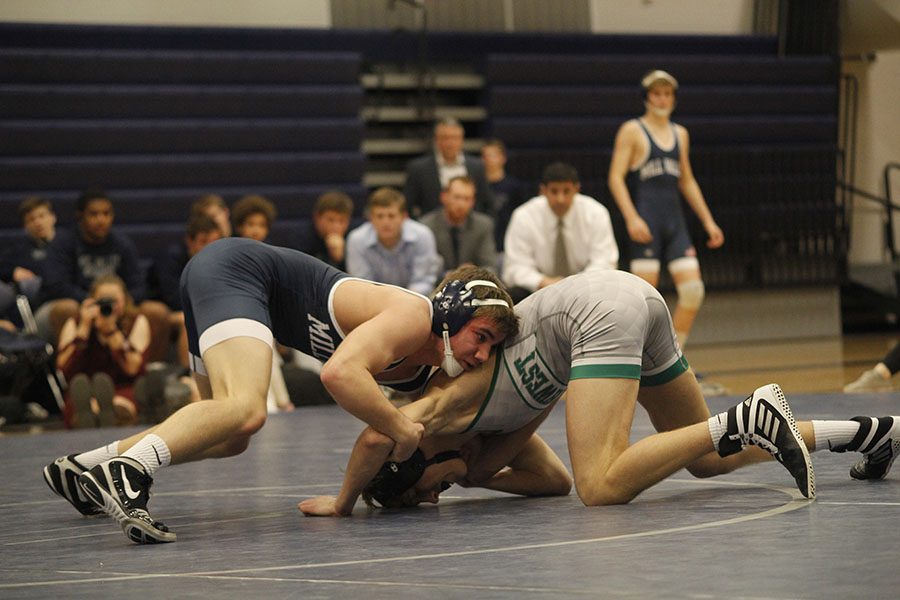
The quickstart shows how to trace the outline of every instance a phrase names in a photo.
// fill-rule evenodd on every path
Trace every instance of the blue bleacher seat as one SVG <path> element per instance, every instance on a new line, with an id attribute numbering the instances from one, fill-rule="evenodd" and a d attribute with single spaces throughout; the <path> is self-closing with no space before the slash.
<path id="1" fill-rule="evenodd" d="M 0 84 L 0 113 L 11 119 L 63 118 L 68 119 L 177 118 L 311 118 L 336 117 L 357 118 L 362 106 L 363 91 L 357 83 L 349 84 L 311 85 L 300 84 L 232 85 L 117 85 Z"/>
<path id="2" fill-rule="evenodd" d="M 10 142 L 0 144 L 0 155 L 34 156 L 47 155 L 141 154 L 270 152 L 358 152 L 364 131 L 363 121 L 355 117 L 347 119 L 185 119 L 124 120 L 116 119 L 92 120 L 0 120 L 0 139 Z"/>

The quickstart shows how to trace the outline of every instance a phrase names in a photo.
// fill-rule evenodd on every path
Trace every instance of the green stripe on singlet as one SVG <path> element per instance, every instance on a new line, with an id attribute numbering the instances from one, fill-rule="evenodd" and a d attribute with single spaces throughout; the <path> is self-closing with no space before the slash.
<path id="1" fill-rule="evenodd" d="M 584 365 L 571 368 L 570 380 L 597 378 L 611 378 L 634 379 L 640 380 L 642 386 L 658 386 L 670 382 L 690 368 L 686 359 L 683 355 L 675 363 L 665 370 L 652 376 L 641 376 L 640 366 L 623 364 L 599 365 Z"/>
<path id="2" fill-rule="evenodd" d="M 584 365 L 573 367 L 570 374 L 570 380 L 581 379 L 602 378 L 641 379 L 640 366 L 627 364 L 597 364 L 593 365 Z"/>
<path id="3" fill-rule="evenodd" d="M 687 359 L 682 355 L 673 365 L 660 373 L 642 378 L 641 386 L 655 386 L 662 385 L 671 381 L 685 372 L 690 368 Z"/>

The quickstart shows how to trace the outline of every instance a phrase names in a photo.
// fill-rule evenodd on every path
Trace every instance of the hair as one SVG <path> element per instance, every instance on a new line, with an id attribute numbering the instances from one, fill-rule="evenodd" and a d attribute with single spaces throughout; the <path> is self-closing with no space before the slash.
<path id="1" fill-rule="evenodd" d="M 459 175 L 451 178 L 444 189 L 445 191 L 449 189 L 454 182 L 458 181 L 470 186 L 474 189 L 477 189 L 476 183 L 474 179 L 467 175 Z"/>
<path id="2" fill-rule="evenodd" d="M 200 234 L 214 232 L 212 231 L 220 232 L 218 224 L 210 217 L 204 214 L 192 214 L 189 218 L 186 224 L 186 233 L 187 237 L 193 239 Z"/>
<path id="3" fill-rule="evenodd" d="M 40 196 L 28 196 L 18 205 L 18 217 L 24 222 L 25 218 L 33 211 L 42 207 L 46 207 L 51 213 L 53 210 L 52 205 L 50 201 Z"/>
<path id="4" fill-rule="evenodd" d="M 251 216 L 257 214 L 261 214 L 266 218 L 267 224 L 270 228 L 277 214 L 274 204 L 263 196 L 257 195 L 247 195 L 238 200 L 234 205 L 231 211 L 232 221 L 235 228 L 239 227 Z"/>
<path id="5" fill-rule="evenodd" d="M 87 188 L 81 192 L 76 202 L 76 212 L 80 213 L 85 211 L 89 203 L 94 200 L 100 199 L 112 202 L 104 189 L 100 188 Z"/>
<path id="6" fill-rule="evenodd" d="M 315 204 L 313 211 L 315 215 L 320 215 L 325 212 L 331 211 L 350 216 L 353 212 L 354 208 L 354 201 L 346 194 L 336 190 L 331 190 L 320 195 Z"/>
<path id="7" fill-rule="evenodd" d="M 550 164 L 543 170 L 541 184 L 547 184 L 553 182 L 571 182 L 576 184 L 580 182 L 578 171 L 575 167 L 568 163 L 558 161 Z"/>
<path id="8" fill-rule="evenodd" d="M 405 196 L 397 189 L 389 187 L 381 187 L 372 192 L 369 197 L 366 205 L 367 211 L 377 207 L 390 207 L 397 206 L 401 212 L 406 212 L 407 209 Z"/>
<path id="9" fill-rule="evenodd" d="M 123 331 L 129 331 L 138 315 L 138 310 L 135 304 L 134 300 L 123 279 L 114 273 L 106 273 L 98 276 L 93 280 L 88 294 L 93 297 L 99 287 L 106 284 L 114 284 L 120 287 L 124 293 L 125 302 L 124 303 L 123 313 L 119 320 L 119 325 Z"/>
<path id="10" fill-rule="evenodd" d="M 506 144 L 497 138 L 491 138 L 484 142 L 482 149 L 489 147 L 494 147 L 498 149 L 505 157 L 507 154 Z"/>
<path id="11" fill-rule="evenodd" d="M 443 117 L 443 118 L 436 120 L 434 126 L 434 133 L 436 134 L 438 128 L 444 126 L 457 128 L 465 130 L 462 124 L 458 119 L 452 117 Z"/>
<path id="12" fill-rule="evenodd" d="M 215 194 L 205 194 L 191 204 L 190 214 L 203 214 L 211 206 L 217 206 L 223 209 L 228 209 L 228 206 L 222 196 Z"/>
<path id="13" fill-rule="evenodd" d="M 465 265 L 448 272 L 444 278 L 438 285 L 432 294 L 432 298 L 449 283 L 455 280 L 466 282 L 476 280 L 485 280 L 493 283 L 498 287 L 482 286 L 476 286 L 472 288 L 475 299 L 500 299 L 507 303 L 507 307 L 496 305 L 479 306 L 472 314 L 472 318 L 484 317 L 493 322 L 504 339 L 517 335 L 520 327 L 519 319 L 513 308 L 514 303 L 504 285 L 494 273 L 484 268 L 471 265 Z"/>

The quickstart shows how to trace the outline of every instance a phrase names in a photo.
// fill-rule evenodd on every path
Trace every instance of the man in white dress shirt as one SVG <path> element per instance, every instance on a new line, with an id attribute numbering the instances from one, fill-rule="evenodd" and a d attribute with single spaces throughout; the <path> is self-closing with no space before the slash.
<path id="1" fill-rule="evenodd" d="M 505 238 L 505 256 L 502 277 L 516 301 L 569 275 L 593 270 L 617 268 L 619 254 L 608 210 L 593 198 L 580 193 L 580 183 L 577 170 L 569 164 L 558 162 L 548 165 L 544 170 L 540 187 L 541 195 L 529 200 L 513 212 Z"/>

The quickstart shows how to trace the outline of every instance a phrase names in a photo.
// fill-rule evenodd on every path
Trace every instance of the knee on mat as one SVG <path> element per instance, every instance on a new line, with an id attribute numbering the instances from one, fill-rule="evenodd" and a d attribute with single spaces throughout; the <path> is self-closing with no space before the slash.
<path id="1" fill-rule="evenodd" d="M 628 504 L 636 495 L 632 493 L 622 490 L 606 482 L 588 482 L 580 481 L 576 478 L 575 484 L 577 493 L 582 502 L 586 506 L 602 506 Z"/>
<path id="2" fill-rule="evenodd" d="M 699 310 L 705 298 L 705 285 L 701 279 L 694 279 L 682 282 L 676 285 L 676 289 L 678 298 L 678 305 L 683 308 L 689 310 Z"/>

